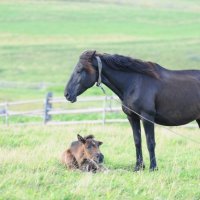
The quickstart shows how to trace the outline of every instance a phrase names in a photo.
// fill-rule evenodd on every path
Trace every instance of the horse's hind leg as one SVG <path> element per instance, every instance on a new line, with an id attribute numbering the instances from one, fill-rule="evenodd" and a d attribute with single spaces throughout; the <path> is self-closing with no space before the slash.
<path id="1" fill-rule="evenodd" d="M 197 121 L 199 127 L 200 129 L 200 119 L 195 120 Z"/>
<path id="2" fill-rule="evenodd" d="M 155 150 L 156 143 L 155 142 L 154 124 L 152 122 L 154 121 L 153 117 L 152 117 L 148 115 L 142 115 L 146 118 L 144 119 L 143 120 L 143 124 L 146 136 L 147 144 L 148 149 L 150 158 L 150 171 L 158 170 L 156 161 Z M 146 120 L 147 119 L 149 120 Z"/>

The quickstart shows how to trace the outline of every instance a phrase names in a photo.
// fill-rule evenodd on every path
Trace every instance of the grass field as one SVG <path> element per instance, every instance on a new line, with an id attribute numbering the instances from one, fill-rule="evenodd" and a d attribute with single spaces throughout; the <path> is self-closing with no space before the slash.
<path id="1" fill-rule="evenodd" d="M 0 133 L 0 199 L 5 200 L 5 199 L 36 200 L 34 199 L 48 200 L 52 199 L 59 200 L 107 199 L 144 200 L 180 200 L 200 200 L 200 175 L 199 171 L 200 161 L 200 156 L 199 145 L 188 140 L 172 135 L 166 130 L 159 128 L 156 130 L 157 144 L 156 151 L 159 171 L 152 173 L 148 172 L 149 160 L 145 141 L 143 137 L 143 150 L 146 167 L 145 171 L 138 173 L 133 173 L 132 169 L 135 161 L 135 152 L 130 126 L 108 125 L 104 127 L 100 126 L 45 127 L 8 127 L 0 126 Z M 62 153 L 75 138 L 76 140 L 76 134 L 81 131 L 82 136 L 93 132 L 96 138 L 104 142 L 101 149 L 105 157 L 105 166 L 109 168 L 108 172 L 96 174 L 67 171 L 60 163 L 60 157 Z M 175 130 L 186 136 L 199 141 L 199 130 L 181 128 Z"/>
<path id="2" fill-rule="evenodd" d="M 175 0 L 170 2 L 166 0 L 148 0 L 134 1 L 130 0 L 52 1 L 0 0 L 0 101 L 14 101 L 22 99 L 44 98 L 48 91 L 52 91 L 55 96 L 62 96 L 66 82 L 81 53 L 87 49 L 95 49 L 101 52 L 116 53 L 156 62 L 170 69 L 200 69 L 200 4 L 199 0 Z M 132 138 L 131 129 L 127 123 L 123 125 L 89 126 L 85 125 L 81 126 L 7 126 L 0 125 L 0 200 L 76 200 L 81 199 L 90 200 L 102 199 L 115 200 L 200 200 L 200 147 L 199 129 L 173 128 L 183 135 L 196 141 L 195 143 L 175 135 L 161 128 L 157 128 L 156 132 L 157 142 L 156 151 L 159 171 L 152 173 L 148 172 L 149 161 L 145 138 L 143 138 L 143 148 L 146 170 L 139 173 L 133 173 L 133 167 L 135 160 L 135 150 Z M 91 133 L 104 142 L 102 150 L 105 156 L 105 164 L 110 170 L 105 173 L 94 174 L 68 171 L 60 164 L 60 155 L 79 132 L 83 135 Z M 98 95 L 102 92 L 95 87 L 87 91 L 84 95 Z M 76 119 L 84 119 L 85 116 L 75 116 Z M 65 116 L 62 120 L 67 120 L 70 116 Z M 20 118 L 16 119 L 22 121 L 26 119 Z M 72 106 L 81 106 L 76 104 Z"/>
<path id="3" fill-rule="evenodd" d="M 87 49 L 95 49 L 102 52 L 123 54 L 146 60 L 151 60 L 171 69 L 198 69 L 200 58 L 199 54 L 200 48 L 200 30 L 199 26 L 200 20 L 200 5 L 199 1 L 193 0 L 188 1 L 176 0 L 170 3 L 167 1 L 136 1 L 133 3 L 127 0 L 120 3 L 122 1 L 93 1 L 89 2 L 85 1 L 10 1 L 0 1 L 0 72 L 1 82 L 4 81 L 14 82 L 14 87 L 0 87 L 0 101 L 44 97 L 44 93 L 50 90 L 56 95 L 63 96 L 63 89 L 68 78 L 81 53 Z M 23 86 L 33 83 L 50 82 L 54 84 L 45 88 L 26 88 Z M 88 91 L 85 95 L 100 94 L 100 91 L 95 88 Z M 21 87 L 15 87 L 16 82 L 21 83 Z"/>

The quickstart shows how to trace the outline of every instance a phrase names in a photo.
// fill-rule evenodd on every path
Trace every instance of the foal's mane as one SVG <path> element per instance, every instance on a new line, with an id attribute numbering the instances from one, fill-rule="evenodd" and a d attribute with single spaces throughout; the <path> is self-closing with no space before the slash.
<path id="1" fill-rule="evenodd" d="M 94 136 L 92 135 L 87 135 L 89 136 L 86 136 L 83 138 L 87 140 L 88 139 L 94 139 Z"/>
<path id="2" fill-rule="evenodd" d="M 157 70 L 160 66 L 158 64 L 151 62 L 146 62 L 138 59 L 134 59 L 130 57 L 115 54 L 113 55 L 107 54 L 103 54 L 99 56 L 101 57 L 101 59 L 110 67 L 116 70 L 123 71 L 134 72 L 144 74 L 151 76 L 155 78 L 159 78 L 159 74 Z"/>

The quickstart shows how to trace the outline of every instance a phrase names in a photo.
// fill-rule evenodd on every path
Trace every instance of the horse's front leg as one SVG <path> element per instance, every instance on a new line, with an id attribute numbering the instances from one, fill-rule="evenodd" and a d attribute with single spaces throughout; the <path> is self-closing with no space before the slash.
<path id="1" fill-rule="evenodd" d="M 131 125 L 133 131 L 133 135 L 136 149 L 136 163 L 134 169 L 134 171 L 138 171 L 145 168 L 143 161 L 142 149 L 141 142 L 141 133 L 140 120 L 137 116 L 133 117 L 132 116 L 128 116 L 128 119 Z"/>
<path id="2" fill-rule="evenodd" d="M 150 159 L 150 168 L 149 170 L 151 171 L 158 170 L 156 161 L 155 150 L 156 143 L 155 142 L 154 124 L 146 120 L 143 120 L 143 124 L 145 132 L 147 143 L 147 145 L 149 153 Z M 153 118 L 150 117 L 146 117 L 145 115 L 145 117 L 153 122 L 154 121 Z"/>

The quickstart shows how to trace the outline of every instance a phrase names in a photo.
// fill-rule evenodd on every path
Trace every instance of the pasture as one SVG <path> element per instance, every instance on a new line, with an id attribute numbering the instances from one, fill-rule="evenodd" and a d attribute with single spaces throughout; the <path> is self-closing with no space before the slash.
<path id="1" fill-rule="evenodd" d="M 169 199 L 196 200 L 200 199 L 200 175 L 199 170 L 200 162 L 200 158 L 199 144 L 197 144 L 174 135 L 167 131 L 161 128 L 157 128 L 157 145 L 156 149 L 159 171 L 150 174 L 148 170 L 149 162 L 147 147 L 143 137 L 143 150 L 146 167 L 145 171 L 137 173 L 133 173 L 133 167 L 135 160 L 135 152 L 132 138 L 131 129 L 128 125 L 124 125 L 88 126 L 82 126 L 44 127 L 46 126 L 9 127 L 1 126 L 0 129 L 0 194 L 0 199 L 18 199 L 22 200 L 41 199 L 57 199 L 64 200 L 71 199 L 76 200 L 89 199 L 127 199 L 143 199 L 148 200 L 155 199 L 160 200 Z M 60 163 L 60 157 L 62 153 L 75 138 L 79 132 L 83 135 L 94 133 L 96 138 L 104 142 L 101 149 L 105 157 L 105 165 L 109 168 L 109 172 L 95 174 L 67 171 Z M 182 128 L 173 128 L 177 131 L 186 136 L 199 141 L 199 130 Z"/>
<path id="2" fill-rule="evenodd" d="M 1 0 L 0 5 L 0 102 L 39 98 L 43 98 L 48 91 L 52 91 L 55 96 L 62 96 L 64 87 L 79 56 L 85 49 L 95 49 L 101 52 L 121 54 L 155 62 L 170 69 L 199 69 L 200 57 L 200 27 L 200 4 L 198 0 L 151 1 L 110 0 L 72 1 L 49 1 Z M 171 200 L 200 199 L 200 155 L 199 146 L 200 142 L 199 129 L 179 128 L 172 129 L 196 141 L 195 143 L 173 134 L 162 128 L 156 128 L 156 152 L 159 171 L 152 173 L 148 172 L 149 160 L 145 137 L 143 132 L 143 150 L 146 167 L 145 171 L 133 174 L 133 166 L 135 162 L 135 150 L 130 126 L 126 124 L 115 124 L 106 126 L 97 125 L 57 126 L 8 126 L 0 125 L 0 200 L 10 199 L 14 200 L 49 199 L 59 199 L 63 200 L 72 199 L 102 199 Z M 60 156 L 71 141 L 75 139 L 78 132 L 83 135 L 92 134 L 104 142 L 101 149 L 105 156 L 105 164 L 110 170 L 105 173 L 93 174 L 67 171 L 60 163 Z M 87 91 L 84 95 L 102 95 L 101 90 L 95 87 Z M 85 115 L 74 117 L 84 119 Z M 77 107 L 74 103 L 72 107 Z M 70 117 L 66 116 L 65 120 Z"/>
<path id="3" fill-rule="evenodd" d="M 199 11 L 200 7 L 199 2 L 195 0 L 176 0 L 170 3 L 167 1 L 143 1 L 132 3 L 124 0 L 122 4 L 116 1 L 93 1 L 89 2 L 85 1 L 21 1 L 13 0 L 11 1 L 0 1 L 0 72 L 1 82 L 9 82 L 13 83 L 10 87 L 6 86 L 0 88 L 0 100 L 30 99 L 34 97 L 43 98 L 45 93 L 50 90 L 59 96 L 63 94 L 63 88 L 81 52 L 87 49 L 95 49 L 101 52 L 116 53 L 135 57 L 156 62 L 165 67 L 172 69 L 198 69 L 200 58 L 198 53 L 200 50 L 200 43 L 199 39 L 200 31 L 199 27 L 200 17 Z M 29 87 L 29 83 L 50 83 L 54 83 L 45 87 Z M 102 92 L 94 88 L 85 93 L 93 96 Z M 14 83 L 22 83 L 18 85 Z"/>

